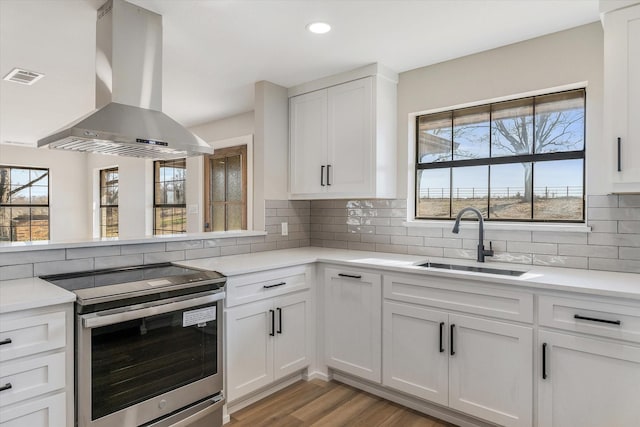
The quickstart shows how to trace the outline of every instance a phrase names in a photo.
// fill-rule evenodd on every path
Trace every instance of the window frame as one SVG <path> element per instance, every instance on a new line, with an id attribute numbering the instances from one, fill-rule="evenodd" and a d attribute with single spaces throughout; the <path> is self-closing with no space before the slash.
<path id="1" fill-rule="evenodd" d="M 119 169 L 116 165 L 116 167 L 112 167 L 99 170 L 99 187 L 100 209 L 100 216 L 99 220 L 100 224 L 100 238 L 108 238 L 119 237 Z M 103 196 L 103 191 L 108 187 L 104 187 L 103 183 L 107 180 L 102 177 L 108 173 L 112 173 L 115 172 L 118 176 L 118 183 L 116 186 L 118 189 L 118 203 L 114 205 L 110 204 L 102 204 Z M 117 218 L 117 223 L 118 227 L 115 235 L 107 236 L 106 231 L 109 224 L 103 224 L 103 209 L 108 209 L 110 208 L 114 208 L 118 209 Z"/>
<path id="2" fill-rule="evenodd" d="M 186 158 L 176 158 L 178 159 L 160 160 L 155 160 L 153 163 L 153 177 L 154 175 L 153 184 L 153 235 L 180 234 L 186 233 L 187 224 L 186 201 L 186 185 L 187 181 L 186 174 L 187 167 Z M 156 197 L 159 183 L 164 182 L 159 176 L 159 171 L 163 164 L 171 167 L 169 163 L 175 163 L 181 161 L 184 165 L 184 180 L 185 203 L 179 204 L 159 203 Z M 159 229 L 156 220 L 157 216 L 156 213 L 158 209 L 165 209 L 168 208 L 176 208 L 184 210 L 184 230 L 175 230 Z"/>
<path id="3" fill-rule="evenodd" d="M 455 219 L 453 208 L 453 184 L 449 189 L 449 217 L 432 217 L 418 216 L 419 206 L 419 171 L 433 169 L 449 169 L 450 183 L 452 183 L 453 168 L 476 166 L 488 166 L 487 187 L 487 212 L 490 212 L 491 194 L 491 165 L 531 163 L 533 166 L 537 163 L 556 160 L 582 160 L 582 219 L 534 219 L 534 211 L 535 194 L 533 194 L 531 202 L 531 218 L 526 219 L 510 218 L 499 218 L 483 217 L 486 222 L 502 223 L 547 224 L 551 223 L 562 224 L 586 224 L 586 158 L 587 136 L 586 132 L 587 112 L 587 91 L 585 85 L 569 89 L 545 92 L 530 95 L 504 99 L 462 107 L 438 110 L 415 115 L 414 120 L 415 131 L 414 162 L 414 189 L 413 194 L 414 204 L 413 221 L 419 222 L 426 221 L 449 221 Z M 492 143 L 492 130 L 494 106 L 506 103 L 532 99 L 532 127 L 535 131 L 536 105 L 536 99 L 551 95 L 574 92 L 583 92 L 583 146 L 581 150 L 545 153 L 535 153 L 536 140 L 532 142 L 532 153 L 509 156 L 491 157 Z M 489 157 L 483 158 L 440 161 L 436 162 L 421 163 L 419 158 L 420 118 L 425 116 L 449 113 L 452 117 L 451 124 L 453 132 L 454 123 L 453 119 L 455 112 L 473 108 L 481 108 L 488 107 L 489 111 Z M 535 181 L 535 166 L 532 173 L 532 186 Z M 452 158 L 454 152 L 452 146 Z"/>
<path id="4" fill-rule="evenodd" d="M 29 221 L 30 225 L 29 230 L 29 240 L 12 240 L 14 239 L 7 240 L 8 242 L 29 241 L 45 241 L 51 239 L 51 216 L 50 201 L 51 193 L 50 186 L 51 188 L 50 179 L 50 168 L 23 166 L 0 165 L 0 168 L 9 169 L 9 177 L 11 174 L 11 170 L 14 169 L 46 171 L 46 174 L 42 176 L 47 176 L 48 181 L 47 188 L 47 204 L 23 204 L 3 203 L 0 199 L 0 208 L 11 208 L 15 207 L 22 208 L 29 208 Z M 47 239 L 37 240 L 33 240 L 31 224 L 33 220 L 31 214 L 31 208 L 47 208 Z M 11 214 L 9 220 L 11 222 Z M 32 187 L 32 184 L 28 185 Z M 11 230 L 11 225 L 9 227 Z"/>

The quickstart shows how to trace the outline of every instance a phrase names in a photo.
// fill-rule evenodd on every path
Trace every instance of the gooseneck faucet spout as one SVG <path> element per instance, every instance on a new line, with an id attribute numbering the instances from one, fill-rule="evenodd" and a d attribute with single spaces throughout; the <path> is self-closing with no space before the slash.
<path id="1" fill-rule="evenodd" d="M 490 245 L 490 249 L 486 250 L 484 248 L 484 221 L 481 213 L 478 209 L 471 207 L 466 207 L 458 212 L 452 232 L 456 234 L 459 232 L 460 220 L 464 213 L 468 212 L 472 212 L 476 214 L 479 220 L 479 240 L 477 248 L 477 262 L 485 262 L 485 256 L 493 256 L 494 252 L 491 248 L 491 242 Z"/>

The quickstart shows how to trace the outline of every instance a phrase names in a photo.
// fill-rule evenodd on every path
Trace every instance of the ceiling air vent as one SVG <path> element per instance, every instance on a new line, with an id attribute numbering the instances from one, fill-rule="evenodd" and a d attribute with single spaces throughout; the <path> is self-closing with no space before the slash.
<path id="1" fill-rule="evenodd" d="M 4 80 L 27 85 L 31 85 L 42 78 L 44 74 L 26 70 L 17 68 L 15 68 L 10 72 L 3 78 Z"/>

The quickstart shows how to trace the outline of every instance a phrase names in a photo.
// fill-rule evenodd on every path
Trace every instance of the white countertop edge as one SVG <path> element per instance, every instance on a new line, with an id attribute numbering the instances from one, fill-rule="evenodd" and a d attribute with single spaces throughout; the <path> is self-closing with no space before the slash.
<path id="1" fill-rule="evenodd" d="M 602 297 L 624 298 L 640 300 L 640 274 L 539 266 L 491 262 L 480 264 L 471 260 L 451 259 L 399 254 L 313 247 L 290 249 L 177 262 L 176 264 L 197 268 L 205 268 L 218 271 L 228 276 L 234 276 L 316 262 L 387 271 L 405 274 L 417 274 L 454 279 L 471 279 L 489 284 L 512 286 L 522 289 L 558 291 L 585 294 Z M 416 265 L 427 261 L 469 265 L 477 265 L 494 268 L 527 271 L 524 275 L 518 277 L 450 270 L 427 269 Z"/>
<path id="2" fill-rule="evenodd" d="M 89 240 L 65 241 L 53 241 L 5 242 L 0 243 L 0 253 L 55 249 L 122 245 L 185 241 L 188 240 L 203 240 L 263 236 L 267 235 L 267 231 L 251 231 L 244 230 L 240 231 L 212 232 L 178 234 L 170 235 L 144 236 L 133 238 L 104 238 Z"/>
<path id="3" fill-rule="evenodd" d="M 51 306 L 62 304 L 75 302 L 76 298 L 75 294 L 51 283 L 45 281 L 37 277 L 25 278 L 0 281 L 0 314 Z"/>

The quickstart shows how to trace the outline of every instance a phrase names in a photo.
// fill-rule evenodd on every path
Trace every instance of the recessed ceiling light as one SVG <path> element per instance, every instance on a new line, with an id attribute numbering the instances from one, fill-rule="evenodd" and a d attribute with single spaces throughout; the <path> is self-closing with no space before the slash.
<path id="1" fill-rule="evenodd" d="M 330 31 L 332 27 L 328 24 L 323 22 L 315 22 L 307 25 L 307 29 L 311 32 L 317 34 L 324 34 Z"/>
<path id="2" fill-rule="evenodd" d="M 44 77 L 44 74 L 17 68 L 15 68 L 11 71 L 3 78 L 4 80 L 27 85 L 32 85 L 43 77 Z"/>

